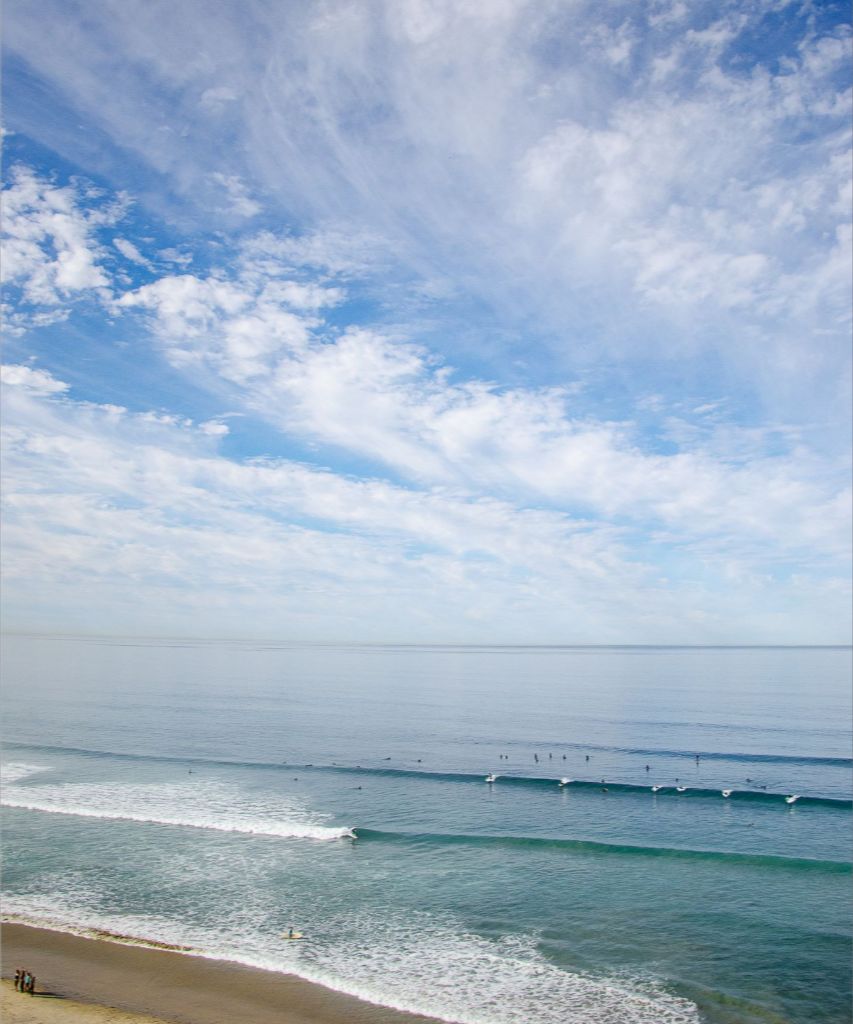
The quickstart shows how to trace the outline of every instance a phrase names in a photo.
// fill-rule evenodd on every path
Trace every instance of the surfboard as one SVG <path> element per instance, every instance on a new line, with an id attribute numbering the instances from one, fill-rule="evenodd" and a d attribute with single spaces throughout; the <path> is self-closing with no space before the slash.
<path id="1" fill-rule="evenodd" d="M 293 932 L 292 934 L 286 933 L 282 933 L 282 938 L 290 940 L 302 939 L 304 937 L 302 933 L 298 932 Z"/>

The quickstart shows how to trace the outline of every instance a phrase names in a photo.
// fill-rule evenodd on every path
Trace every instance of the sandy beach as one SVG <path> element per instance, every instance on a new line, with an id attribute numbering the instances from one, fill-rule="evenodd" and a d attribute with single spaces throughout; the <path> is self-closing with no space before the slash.
<path id="1" fill-rule="evenodd" d="M 426 1024 L 434 1020 L 370 1004 L 291 976 L 170 951 L 87 938 L 6 922 L 2 928 L 2 1019 L 9 1024 L 225 1024 Z M 31 971 L 37 978 L 37 993 L 33 997 L 14 991 L 11 980 L 18 966 Z"/>

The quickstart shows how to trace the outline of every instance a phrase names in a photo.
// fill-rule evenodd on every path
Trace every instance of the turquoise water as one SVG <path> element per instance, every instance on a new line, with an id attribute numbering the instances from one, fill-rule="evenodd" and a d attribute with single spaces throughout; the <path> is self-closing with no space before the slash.
<path id="1" fill-rule="evenodd" d="M 841 1022 L 850 1020 L 851 770 L 850 649 L 310 647 L 232 643 L 182 643 L 10 637 L 4 642 L 4 906 L 16 918 L 82 932 L 98 930 L 190 946 L 206 954 L 293 972 L 371 1000 L 472 1024 L 519 1022 Z M 301 943 L 281 939 L 289 926 L 306 933 Z"/>

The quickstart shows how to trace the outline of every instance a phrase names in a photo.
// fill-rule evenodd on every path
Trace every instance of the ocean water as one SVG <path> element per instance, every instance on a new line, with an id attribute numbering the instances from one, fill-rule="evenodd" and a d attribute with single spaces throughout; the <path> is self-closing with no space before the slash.
<path id="1" fill-rule="evenodd" d="M 376 1002 L 468 1024 L 683 1024 L 840 1024 L 851 1019 L 851 650 L 844 648 L 505 648 L 330 646 L 8 637 L 3 648 L 3 897 L 6 916 L 61 929 L 181 945 L 206 955 L 293 973 Z M 305 934 L 301 942 L 282 938 L 290 926 Z"/>

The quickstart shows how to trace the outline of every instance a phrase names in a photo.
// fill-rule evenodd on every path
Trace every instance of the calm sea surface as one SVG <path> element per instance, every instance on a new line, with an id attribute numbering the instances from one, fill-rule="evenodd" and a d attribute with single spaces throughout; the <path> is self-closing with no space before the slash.
<path id="1" fill-rule="evenodd" d="M 3 651 L 3 767 L 4 907 L 10 917 L 83 933 L 102 931 L 193 947 L 205 954 L 294 973 L 379 1003 L 473 1024 L 658 1024 L 705 1021 L 722 1024 L 840 1024 L 851 1019 L 851 653 L 849 649 L 364 647 L 8 637 Z M 305 934 L 301 942 L 282 938 L 291 926 Z"/>

